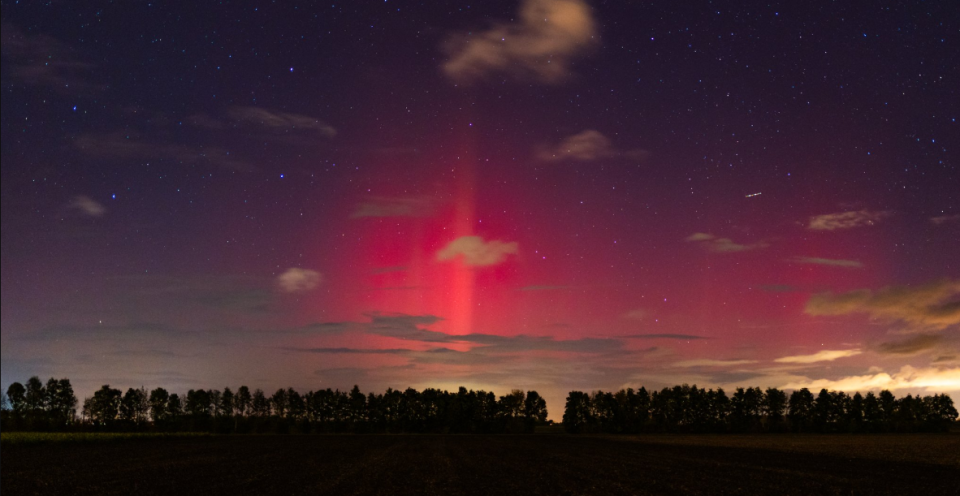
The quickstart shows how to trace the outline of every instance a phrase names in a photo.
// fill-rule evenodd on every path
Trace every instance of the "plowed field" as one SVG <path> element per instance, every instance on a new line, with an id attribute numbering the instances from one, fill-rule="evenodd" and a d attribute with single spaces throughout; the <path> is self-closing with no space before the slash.
<path id="1" fill-rule="evenodd" d="M 509 436 L 287 436 L 182 438 L 104 442 L 4 445 L 2 456 L 2 494 L 43 494 L 148 495 L 152 494 L 261 495 L 334 494 L 432 495 L 715 494 L 775 494 L 960 495 L 960 436 L 755 436 L 599 437 L 555 435 Z"/>

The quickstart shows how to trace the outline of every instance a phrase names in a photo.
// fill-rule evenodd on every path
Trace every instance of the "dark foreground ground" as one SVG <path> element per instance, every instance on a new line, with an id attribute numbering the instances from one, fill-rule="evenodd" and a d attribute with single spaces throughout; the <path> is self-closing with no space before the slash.
<path id="1" fill-rule="evenodd" d="M 77 443 L 3 445 L 0 492 L 7 496 L 22 494 L 119 494 L 288 495 L 305 494 L 550 495 L 573 494 L 779 494 L 960 495 L 960 435 L 921 436 L 713 436 L 583 437 L 559 435 L 507 436 L 422 436 L 212 437 Z"/>

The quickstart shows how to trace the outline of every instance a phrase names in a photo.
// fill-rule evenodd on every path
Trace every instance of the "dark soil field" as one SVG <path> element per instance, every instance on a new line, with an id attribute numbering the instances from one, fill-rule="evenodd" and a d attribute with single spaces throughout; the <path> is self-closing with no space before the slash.
<path id="1" fill-rule="evenodd" d="M 7 496 L 22 494 L 197 494 L 210 495 L 383 494 L 471 495 L 656 494 L 951 495 L 960 494 L 960 436 L 687 436 L 599 437 L 555 435 L 509 436 L 290 436 L 181 438 L 72 443 L 6 444 L 2 450 L 2 493 Z"/>

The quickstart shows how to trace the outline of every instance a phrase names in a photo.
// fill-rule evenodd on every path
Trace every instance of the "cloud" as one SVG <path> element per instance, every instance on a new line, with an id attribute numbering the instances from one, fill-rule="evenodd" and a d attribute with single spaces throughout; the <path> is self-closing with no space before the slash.
<path id="1" fill-rule="evenodd" d="M 11 78 L 22 84 L 49 88 L 65 94 L 88 93 L 98 93 L 106 89 L 106 85 L 94 84 L 89 81 L 95 72 L 97 66 L 84 60 L 80 53 L 55 38 L 45 35 L 30 35 L 8 22 L 3 22 L 0 29 L 0 50 L 4 59 L 4 69 Z"/>
<path id="2" fill-rule="evenodd" d="M 322 281 L 322 277 L 320 273 L 312 270 L 297 268 L 290 268 L 277 277 L 276 281 L 279 288 L 286 293 L 300 293 L 310 291 L 317 288 Z"/>
<path id="3" fill-rule="evenodd" d="M 301 132 L 316 134 L 331 139 L 337 135 L 337 130 L 332 126 L 313 117 L 297 114 L 277 112 L 258 107 L 233 107 L 227 111 L 227 115 L 237 121 L 280 133 Z"/>
<path id="4" fill-rule="evenodd" d="M 491 354 L 479 349 L 475 349 L 467 351 L 459 351 L 446 348 L 436 348 L 423 352 L 418 352 L 413 355 L 412 362 L 419 364 L 440 364 L 456 366 L 468 366 L 502 364 L 508 362 L 509 357 L 505 355 L 499 355 Z"/>
<path id="5" fill-rule="evenodd" d="M 369 313 L 364 315 L 371 319 L 371 323 L 361 326 L 363 330 L 372 334 L 406 340 L 438 343 L 450 342 L 450 335 L 440 332 L 425 329 L 423 328 L 445 320 L 439 317 L 430 315 L 415 316 L 400 314 L 391 314 Z"/>
<path id="6" fill-rule="evenodd" d="M 505 336 L 482 334 L 469 334 L 460 336 L 451 336 L 452 340 L 481 345 L 484 352 L 496 352 L 505 353 L 543 351 L 581 353 L 606 353 L 620 351 L 624 343 L 617 339 L 595 338 L 583 338 L 571 340 L 560 340 L 547 336 L 529 336 L 525 335 Z"/>
<path id="7" fill-rule="evenodd" d="M 638 309 L 631 310 L 623 314 L 622 318 L 629 320 L 637 320 L 637 321 L 646 319 L 650 314 L 649 310 L 644 309 L 640 308 Z"/>
<path id="8" fill-rule="evenodd" d="M 789 261 L 802 264 L 809 264 L 847 268 L 861 268 L 864 266 L 861 262 L 853 260 L 833 259 L 814 257 L 795 257 Z"/>
<path id="9" fill-rule="evenodd" d="M 813 230 L 821 230 L 832 231 L 873 225 L 889 215 L 889 212 L 877 211 L 879 212 L 873 212 L 866 210 L 861 210 L 815 216 L 810 218 L 808 229 Z"/>
<path id="10" fill-rule="evenodd" d="M 234 313 L 240 311 L 245 312 L 260 313 L 268 311 L 276 296 L 269 288 L 272 281 L 268 278 L 249 276 L 195 276 L 191 277 L 169 276 L 154 274 L 112 277 L 107 281 L 117 300 L 130 307 L 133 314 L 142 315 L 149 309 L 159 311 L 161 315 L 171 309 L 181 309 L 186 305 L 195 305 Z"/>
<path id="11" fill-rule="evenodd" d="M 960 281 L 943 280 L 925 285 L 913 287 L 888 287 L 875 292 L 867 289 L 857 290 L 841 294 L 823 293 L 812 295 L 805 308 L 807 314 L 815 316 L 825 316 L 864 313 L 875 319 L 893 322 L 899 321 L 923 328 L 944 328 L 960 324 Z"/>
<path id="12" fill-rule="evenodd" d="M 486 242 L 480 236 L 463 236 L 451 242 L 437 253 L 437 260 L 442 261 L 450 261 L 462 255 L 465 265 L 479 267 L 491 266 L 499 264 L 506 260 L 507 256 L 518 254 L 518 242 L 505 242 L 497 240 Z"/>
<path id="13" fill-rule="evenodd" d="M 586 130 L 578 134 L 565 138 L 560 144 L 550 147 L 542 147 L 536 154 L 536 158 L 542 161 L 555 162 L 568 160 L 585 162 L 613 158 L 625 158 L 635 160 L 643 160 L 649 153 L 639 149 L 623 151 L 616 149 L 611 140 L 598 131 L 594 130 Z"/>
<path id="14" fill-rule="evenodd" d="M 808 364 L 829 361 L 834 361 L 838 359 L 859 355 L 863 352 L 858 349 L 853 349 L 849 350 L 824 350 L 811 355 L 807 355 L 791 356 L 779 358 L 773 361 L 778 363 L 801 364 Z"/>
<path id="15" fill-rule="evenodd" d="M 942 343 L 942 337 L 935 335 L 919 335 L 903 341 L 882 343 L 875 348 L 878 353 L 892 355 L 914 355 L 935 349 Z"/>
<path id="16" fill-rule="evenodd" d="M 541 351 L 587 353 L 613 352 L 622 349 L 623 343 L 620 339 L 593 338 L 584 338 L 572 340 L 560 340 L 547 336 L 532 336 L 524 335 L 506 336 L 476 333 L 461 335 L 450 334 L 430 330 L 425 327 L 441 322 L 441 318 L 429 315 L 419 316 L 372 313 L 365 315 L 371 319 L 371 323 L 360 327 L 363 331 L 377 335 L 411 341 L 434 343 L 464 343 L 478 346 L 471 351 L 481 350 L 486 353 L 507 353 Z"/>
<path id="17" fill-rule="evenodd" d="M 846 391 L 917 389 L 924 389 L 930 392 L 956 391 L 960 389 L 960 368 L 923 368 L 919 369 L 909 366 L 903 366 L 900 371 L 892 374 L 882 371 L 868 375 L 846 377 L 834 380 L 826 379 L 813 380 L 806 378 L 800 379 L 782 386 L 783 390 L 807 388 L 813 390 L 825 389 L 829 390 Z"/>
<path id="18" fill-rule="evenodd" d="M 690 340 L 706 340 L 711 338 L 702 336 L 683 334 L 637 334 L 633 335 L 620 336 L 629 339 L 656 339 L 679 340 L 689 341 Z"/>
<path id="19" fill-rule="evenodd" d="M 705 250 L 716 253 L 733 253 L 765 248 L 769 246 L 767 243 L 762 241 L 754 244 L 745 245 L 736 243 L 729 238 L 719 238 L 711 234 L 705 233 L 694 233 L 685 239 L 689 242 L 696 242 Z"/>
<path id="20" fill-rule="evenodd" d="M 714 240 L 715 236 L 705 233 L 695 233 L 684 239 L 689 242 L 696 242 Z"/>
<path id="21" fill-rule="evenodd" d="M 351 219 L 366 218 L 401 217 L 424 217 L 430 215 L 432 208 L 431 202 L 427 199 L 415 198 L 372 198 L 359 204 L 357 208 L 350 216 Z"/>
<path id="22" fill-rule="evenodd" d="M 107 211 L 106 207 L 100 203 L 87 196 L 79 195 L 74 197 L 69 205 L 70 209 L 78 211 L 84 215 L 90 217 L 101 217 L 105 215 Z"/>
<path id="23" fill-rule="evenodd" d="M 681 367 L 685 368 L 690 367 L 717 367 L 738 366 L 759 363 L 754 360 L 735 359 L 727 360 L 699 359 L 691 360 L 678 362 L 672 365 L 675 367 Z"/>
<path id="24" fill-rule="evenodd" d="M 930 222 L 936 225 L 940 225 L 955 222 L 960 221 L 960 213 L 955 215 L 950 215 L 938 216 L 930 218 Z"/>
<path id="25" fill-rule="evenodd" d="M 446 48 L 449 58 L 441 69 L 453 81 L 467 83 L 488 78 L 493 75 L 506 75 L 521 79 L 553 84 L 561 82 L 568 77 L 573 60 L 589 51 L 598 41 L 596 37 L 596 25 L 589 6 L 584 0 L 523 0 L 520 6 L 519 20 L 513 23 L 497 22 L 484 32 L 459 34 L 448 41 Z"/>
<path id="26" fill-rule="evenodd" d="M 302 353 L 322 354 L 345 355 L 374 354 L 372 355 L 402 355 L 411 353 L 414 350 L 404 349 L 365 349 L 343 348 L 289 348 L 282 348 L 287 351 Z"/>
<path id="27" fill-rule="evenodd" d="M 185 145 L 147 141 L 137 134 L 120 132 L 99 134 L 82 134 L 73 143 L 84 154 L 99 159 L 153 161 L 163 159 L 171 160 L 186 165 L 202 165 L 206 164 L 221 167 L 229 170 L 250 172 L 255 169 L 252 165 L 231 155 L 229 151 L 216 147 L 194 147 Z"/>

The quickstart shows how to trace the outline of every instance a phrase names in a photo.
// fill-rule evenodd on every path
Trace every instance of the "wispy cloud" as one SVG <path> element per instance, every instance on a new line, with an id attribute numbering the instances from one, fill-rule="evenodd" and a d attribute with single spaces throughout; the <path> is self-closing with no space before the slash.
<path id="1" fill-rule="evenodd" d="M 806 355 L 790 356 L 779 358 L 773 361 L 778 363 L 799 364 L 808 364 L 829 361 L 834 361 L 843 358 L 859 355 L 863 352 L 859 349 L 852 349 L 848 350 L 824 350 L 817 353 Z"/>
<path id="2" fill-rule="evenodd" d="M 638 321 L 646 319 L 650 316 L 650 312 L 646 309 L 639 308 L 628 311 L 622 315 L 622 318 L 629 320 L 633 320 Z"/>
<path id="3" fill-rule="evenodd" d="M 628 339 L 649 339 L 680 340 L 684 341 L 695 340 L 705 340 L 710 338 L 698 335 L 680 334 L 636 334 L 632 335 L 619 336 Z"/>
<path id="4" fill-rule="evenodd" d="M 819 230 L 832 231 L 848 229 L 864 226 L 872 226 L 884 218 L 890 215 L 889 212 L 879 211 L 874 212 L 867 210 L 861 210 L 859 211 L 850 211 L 839 213 L 828 214 L 811 217 L 809 222 L 808 229 L 813 230 Z"/>
<path id="5" fill-rule="evenodd" d="M 286 293 L 298 293 L 307 292 L 317 288 L 322 281 L 322 277 L 320 273 L 313 270 L 298 268 L 289 268 L 277 277 L 276 281 L 279 288 Z"/>
<path id="6" fill-rule="evenodd" d="M 624 345 L 621 339 L 598 338 L 584 338 L 568 340 L 561 340 L 548 336 L 534 336 L 522 335 L 506 336 L 477 333 L 457 335 L 426 329 L 432 325 L 440 322 L 444 319 L 430 315 L 416 316 L 397 314 L 383 314 L 373 313 L 367 315 L 372 321 L 368 324 L 359 326 L 358 330 L 372 334 L 404 340 L 431 343 L 459 343 L 477 346 L 470 351 L 482 351 L 486 353 L 509 353 L 541 351 L 584 353 L 599 353 L 620 351 Z"/>
<path id="7" fill-rule="evenodd" d="M 703 359 L 696 359 L 694 360 L 688 360 L 675 363 L 673 366 L 685 368 L 694 367 L 726 367 L 748 365 L 758 363 L 756 360 L 734 359 L 725 360 Z"/>
<path id="8" fill-rule="evenodd" d="M 497 265 L 505 261 L 507 257 L 518 253 L 518 242 L 505 242 L 497 240 L 487 241 L 478 236 L 463 236 L 451 242 L 437 253 L 437 261 L 449 261 L 461 256 L 464 263 L 469 266 L 480 267 Z"/>
<path id="9" fill-rule="evenodd" d="M 69 208 L 89 217 L 102 217 L 108 212 L 104 205 L 89 197 L 84 195 L 78 195 L 73 198 L 68 206 Z"/>
<path id="10" fill-rule="evenodd" d="M 895 342 L 888 342 L 877 345 L 876 350 L 878 353 L 890 355 L 913 355 L 935 350 L 941 345 L 943 338 L 937 335 L 918 335 L 903 341 Z"/>
<path id="11" fill-rule="evenodd" d="M 938 216 L 930 218 L 930 222 L 936 225 L 941 225 L 955 222 L 960 221 L 960 213 L 955 215 L 948 215 Z"/>
<path id="12" fill-rule="evenodd" d="M 325 141 L 333 138 L 339 133 L 333 126 L 317 118 L 305 115 L 277 111 L 261 107 L 231 107 L 216 116 L 204 113 L 194 114 L 184 118 L 183 122 L 196 128 L 217 133 L 242 131 L 247 134 L 271 141 L 285 143 L 297 146 L 307 146 L 317 144 L 320 137 Z"/>
<path id="13" fill-rule="evenodd" d="M 256 169 L 251 164 L 232 155 L 226 149 L 215 147 L 196 147 L 171 143 L 151 141 L 135 133 L 114 132 L 102 134 L 82 134 L 73 142 L 81 152 L 93 158 L 115 160 L 140 160 L 147 161 L 164 159 L 185 165 L 211 165 L 231 170 L 247 172 Z"/>
<path id="14" fill-rule="evenodd" d="M 300 353 L 324 354 L 341 355 L 404 355 L 413 352 L 413 350 L 405 349 L 367 349 L 345 348 L 298 348 L 286 347 L 282 350 Z"/>
<path id="15" fill-rule="evenodd" d="M 21 84 L 44 87 L 64 94 L 97 93 L 106 90 L 106 86 L 92 82 L 97 66 L 90 62 L 77 51 L 53 37 L 41 34 L 29 34 L 9 22 L 2 22 L 0 50 L 4 59 L 4 69 L 9 76 Z"/>
<path id="16" fill-rule="evenodd" d="M 572 161 L 589 162 L 603 159 L 620 158 L 635 160 L 642 160 L 647 157 L 648 152 L 639 149 L 629 150 L 620 150 L 615 147 L 611 140 L 598 131 L 594 130 L 586 130 L 575 135 L 567 137 L 560 143 L 554 146 L 542 147 L 536 152 L 536 158 L 547 162 Z"/>
<path id="17" fill-rule="evenodd" d="M 259 127 L 265 130 L 269 130 L 280 133 L 303 132 L 316 134 L 330 139 L 337 135 L 337 130 L 332 126 L 316 118 L 304 115 L 274 111 L 259 107 L 233 107 L 227 111 L 227 115 L 238 122 Z"/>
<path id="18" fill-rule="evenodd" d="M 960 281 L 943 280 L 920 286 L 889 287 L 876 291 L 865 289 L 838 294 L 830 293 L 822 293 L 813 295 L 808 302 L 805 310 L 807 314 L 815 316 L 845 315 L 863 313 L 875 319 L 893 322 L 900 321 L 922 329 L 927 328 L 943 328 L 960 324 Z"/>
<path id="19" fill-rule="evenodd" d="M 588 4 L 582 0 L 523 0 L 520 6 L 519 19 L 513 23 L 497 22 L 485 31 L 459 34 L 448 41 L 446 49 L 450 59 L 443 65 L 443 72 L 454 81 L 468 83 L 487 78 L 494 75 L 503 75 L 546 83 L 559 83 L 568 77 L 573 60 L 589 51 L 598 41 L 596 35 L 596 24 Z"/>
<path id="20" fill-rule="evenodd" d="M 789 260 L 796 263 L 828 266 L 846 268 L 862 268 L 863 264 L 860 262 L 855 260 L 833 259 L 814 257 L 796 257 Z"/>
<path id="21" fill-rule="evenodd" d="M 754 244 L 740 244 L 735 242 L 729 238 L 719 238 L 711 234 L 705 233 L 694 233 L 686 238 L 686 241 L 698 243 L 705 250 L 716 253 L 735 253 L 765 248 L 769 246 L 767 243 L 762 241 Z"/>
<path id="22" fill-rule="evenodd" d="M 813 390 L 826 389 L 830 390 L 847 391 L 918 389 L 924 389 L 931 392 L 960 391 L 960 368 L 916 368 L 909 366 L 904 366 L 898 372 L 890 373 L 880 371 L 859 376 L 850 376 L 833 380 L 829 379 L 814 379 L 802 378 L 784 385 L 782 389 L 794 389 L 807 388 Z"/>

